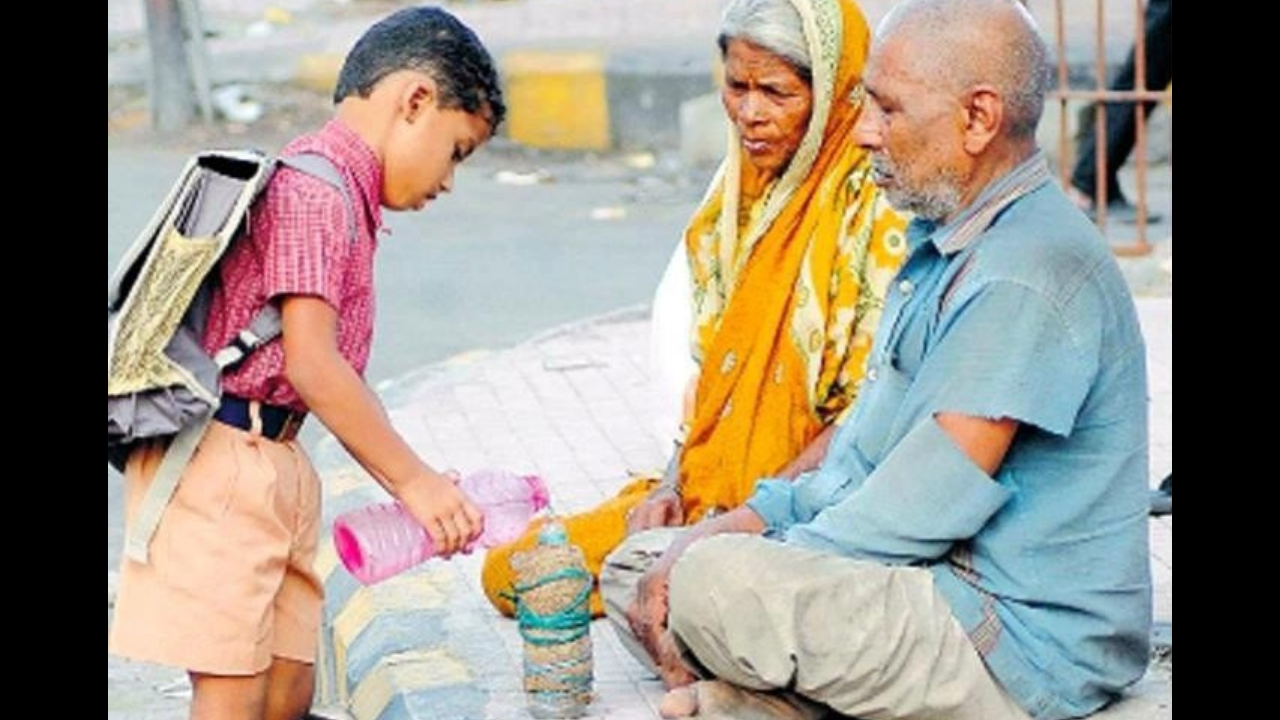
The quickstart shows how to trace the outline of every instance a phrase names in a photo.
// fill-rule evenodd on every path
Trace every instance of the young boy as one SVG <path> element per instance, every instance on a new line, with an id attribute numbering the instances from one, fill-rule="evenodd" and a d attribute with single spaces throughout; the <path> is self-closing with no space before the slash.
<path id="1" fill-rule="evenodd" d="M 457 551 L 481 531 L 481 515 L 451 480 L 422 461 L 391 426 L 379 402 L 362 380 L 373 329 L 373 260 L 383 208 L 416 211 L 452 187 L 455 167 L 491 137 L 506 112 L 493 61 L 475 34 L 447 12 L 431 7 L 399 11 L 368 29 L 346 59 L 335 93 L 336 117 L 316 133 L 297 138 L 281 154 L 322 154 L 341 171 L 357 216 L 352 240 L 349 200 L 326 182 L 284 167 L 278 171 L 253 215 L 250 232 L 225 259 L 205 338 L 210 351 L 223 347 L 268 302 L 280 304 L 283 317 L 283 338 L 262 348 L 225 378 L 222 406 L 185 473 L 154 537 L 147 566 L 124 560 L 108 650 L 119 655 L 187 668 L 193 685 L 191 719 L 295 720 L 308 712 L 323 588 L 313 569 L 320 521 L 318 477 L 294 437 L 305 413 L 315 413 L 365 469 L 410 509 L 445 554 Z M 127 516 L 132 516 L 164 452 L 152 446 L 133 453 L 126 474 Z"/>

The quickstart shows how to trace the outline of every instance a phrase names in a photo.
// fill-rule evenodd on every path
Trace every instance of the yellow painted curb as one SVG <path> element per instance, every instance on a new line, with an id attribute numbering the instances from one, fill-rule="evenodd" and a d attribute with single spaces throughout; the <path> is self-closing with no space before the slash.
<path id="1" fill-rule="evenodd" d="M 378 585 L 376 594 L 367 587 L 358 588 L 333 620 L 332 642 L 337 674 L 337 695 L 343 698 L 350 697 L 346 681 L 346 669 L 350 650 L 362 631 L 379 615 L 440 608 L 446 602 L 450 586 L 454 582 L 455 574 L 451 568 L 437 567 L 423 573 L 415 573 L 391 578 Z"/>
<path id="2" fill-rule="evenodd" d="M 585 150 L 607 150 L 611 145 L 611 140 L 605 77 L 606 62 L 604 54 L 588 52 L 521 51 L 507 54 L 502 61 L 508 111 L 508 134 L 512 140 L 532 147 Z"/>
<path id="3" fill-rule="evenodd" d="M 308 54 L 300 58 L 294 72 L 294 83 L 301 87 L 328 95 L 332 95 L 345 57 L 338 54 Z"/>

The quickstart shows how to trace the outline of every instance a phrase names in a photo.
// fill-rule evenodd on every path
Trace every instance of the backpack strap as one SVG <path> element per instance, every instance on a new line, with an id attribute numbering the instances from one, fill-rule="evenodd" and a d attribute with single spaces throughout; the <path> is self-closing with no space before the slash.
<path id="1" fill-rule="evenodd" d="M 350 241 L 354 244 L 358 239 L 356 222 L 357 208 L 350 190 L 341 172 L 328 157 L 317 153 L 303 153 L 279 158 L 278 163 L 322 181 L 337 189 L 343 195 L 348 211 L 348 228 Z"/>
<path id="2" fill-rule="evenodd" d="M 241 363 L 257 349 L 278 337 L 282 330 L 282 318 L 278 307 L 268 302 L 253 319 L 248 328 L 241 330 L 231 342 L 216 353 L 214 359 L 224 371 Z M 354 245 L 359 239 L 356 224 L 356 206 L 352 195 L 340 171 L 329 158 L 317 153 L 304 153 L 277 159 L 277 163 L 322 181 L 338 190 L 342 195 L 347 209 L 349 241 Z"/>
<path id="3" fill-rule="evenodd" d="M 127 559 L 145 565 L 149 559 L 149 546 L 164 512 L 176 490 L 178 481 L 189 464 L 213 417 L 212 410 L 207 414 L 193 420 L 180 431 L 170 442 L 152 481 L 145 493 L 125 540 L 124 553 Z"/>
<path id="4" fill-rule="evenodd" d="M 279 308 L 269 302 L 256 314 L 248 327 L 237 333 L 234 339 L 213 356 L 220 369 L 226 370 L 240 364 L 254 351 L 279 337 L 282 330 L 282 320 Z M 286 158 L 279 158 L 276 162 L 327 184 L 342 194 L 342 199 L 347 203 L 347 234 L 353 246 L 361 238 L 356 229 L 356 203 L 340 171 L 333 161 L 315 152 L 304 152 L 300 155 L 290 155 Z"/>
<path id="5" fill-rule="evenodd" d="M 236 367 L 258 348 L 273 340 L 282 333 L 282 320 L 279 306 L 269 302 L 255 316 L 248 327 L 240 331 L 233 340 L 214 355 L 214 361 L 222 371 Z"/>
<path id="6" fill-rule="evenodd" d="M 172 498 L 182 474 L 186 470 L 216 411 L 216 406 L 206 415 L 192 421 L 173 438 L 140 504 L 125 541 L 124 553 L 128 559 L 143 564 L 148 562 L 149 546 L 165 510 Z M 214 360 L 223 371 L 235 367 L 256 350 L 280 336 L 282 329 L 282 317 L 277 305 L 269 303 L 255 315 L 248 327 L 240 331 L 232 341 L 215 354 Z M 313 153 L 278 158 L 277 162 L 322 181 L 340 191 L 347 207 L 349 238 L 354 245 L 357 241 L 356 207 L 351 193 L 340 171 L 327 157 Z"/>

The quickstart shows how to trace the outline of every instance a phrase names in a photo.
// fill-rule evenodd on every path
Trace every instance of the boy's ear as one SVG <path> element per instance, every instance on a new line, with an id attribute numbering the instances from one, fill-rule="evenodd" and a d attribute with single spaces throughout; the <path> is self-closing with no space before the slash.
<path id="1" fill-rule="evenodd" d="M 411 81 L 404 86 L 401 99 L 401 108 L 408 122 L 414 122 L 428 110 L 436 106 L 438 97 L 438 89 L 434 79 L 428 75 L 415 73 Z"/>

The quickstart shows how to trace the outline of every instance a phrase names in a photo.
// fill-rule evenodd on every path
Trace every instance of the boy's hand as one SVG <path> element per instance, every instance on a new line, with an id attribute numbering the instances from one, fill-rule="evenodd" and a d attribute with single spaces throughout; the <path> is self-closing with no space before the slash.
<path id="1" fill-rule="evenodd" d="M 397 487 L 400 501 L 426 530 L 433 541 L 437 554 L 446 557 L 464 549 L 478 538 L 483 530 L 483 516 L 457 485 L 446 476 L 431 471 L 427 471 Z"/>
<path id="2" fill-rule="evenodd" d="M 315 297 L 290 295 L 281 300 L 283 335 L 287 377 L 307 405 L 370 474 L 400 501 L 429 534 L 439 555 L 448 556 L 462 549 L 479 537 L 484 524 L 480 513 L 451 478 L 427 467 L 391 425 L 377 398 L 337 348 L 338 313 L 325 301 Z"/>

